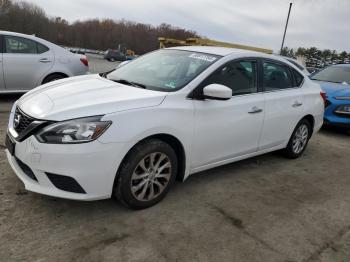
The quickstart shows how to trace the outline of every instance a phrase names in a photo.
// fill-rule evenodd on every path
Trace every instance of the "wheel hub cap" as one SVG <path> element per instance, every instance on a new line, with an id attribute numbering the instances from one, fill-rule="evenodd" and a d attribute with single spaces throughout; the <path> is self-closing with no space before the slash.
<path id="1" fill-rule="evenodd" d="M 308 128 L 304 123 L 302 126 L 301 124 L 295 133 L 292 142 L 292 146 L 294 153 L 299 154 L 305 147 L 306 146 L 309 134 Z"/>
<path id="2" fill-rule="evenodd" d="M 149 201 L 157 197 L 163 192 L 170 180 L 172 171 L 171 164 L 169 157 L 165 154 L 160 152 L 156 152 L 145 156 L 138 164 L 134 170 L 131 180 L 131 190 L 133 195 L 137 200 L 142 201 Z"/>

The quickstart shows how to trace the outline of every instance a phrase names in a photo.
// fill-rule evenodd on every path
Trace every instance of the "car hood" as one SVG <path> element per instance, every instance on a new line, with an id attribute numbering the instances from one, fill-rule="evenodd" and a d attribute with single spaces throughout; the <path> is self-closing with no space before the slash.
<path id="1" fill-rule="evenodd" d="M 346 85 L 339 83 L 335 83 L 323 81 L 313 81 L 319 84 L 320 84 L 323 91 L 327 93 L 327 96 L 333 97 L 336 96 L 350 96 L 350 85 Z"/>
<path id="2" fill-rule="evenodd" d="M 38 119 L 58 121 L 89 116 L 102 115 L 115 112 L 160 105 L 164 99 L 167 93 L 156 91 L 142 89 L 117 83 L 101 77 L 98 75 L 88 75 L 63 79 L 46 84 L 32 90 L 20 98 L 17 104 L 22 111 L 30 116 Z"/>

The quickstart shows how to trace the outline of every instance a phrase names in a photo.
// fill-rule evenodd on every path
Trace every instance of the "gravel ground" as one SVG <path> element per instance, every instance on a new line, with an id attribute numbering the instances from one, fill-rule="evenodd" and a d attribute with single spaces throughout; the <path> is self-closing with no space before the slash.
<path id="1" fill-rule="evenodd" d="M 89 72 L 92 73 L 97 73 L 106 72 L 116 68 L 120 62 L 116 61 L 114 62 L 110 62 L 106 60 L 105 61 L 101 55 L 88 54 L 87 57 L 88 57 L 89 65 Z"/>
<path id="2" fill-rule="evenodd" d="M 275 153 L 268 154 L 210 170 L 192 176 L 183 183 L 176 183 L 164 201 L 149 209 L 140 211 L 133 211 L 126 209 L 112 199 L 94 202 L 82 202 L 57 199 L 25 191 L 23 185 L 11 170 L 5 158 L 4 147 L 4 139 L 7 123 L 8 111 L 16 96 L 0 97 L 0 261 L 185 261 L 241 261 L 245 262 L 264 261 L 272 262 L 289 261 L 309 262 L 314 261 L 350 262 L 350 137 L 338 130 L 323 130 L 314 136 L 303 156 L 295 160 L 288 160 Z M 90 59 L 90 67 L 97 72 L 113 65 L 100 59 Z"/>

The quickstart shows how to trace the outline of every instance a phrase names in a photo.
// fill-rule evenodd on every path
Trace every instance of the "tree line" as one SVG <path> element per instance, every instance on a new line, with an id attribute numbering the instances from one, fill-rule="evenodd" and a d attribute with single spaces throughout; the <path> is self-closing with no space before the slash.
<path id="1" fill-rule="evenodd" d="M 306 67 L 314 67 L 321 68 L 329 65 L 343 63 L 350 63 L 350 53 L 345 52 L 347 51 L 338 52 L 334 50 L 327 49 L 321 50 L 315 47 L 306 48 L 300 47 L 296 49 L 285 47 L 281 51 L 281 55 L 286 56 L 293 58 L 296 58 L 297 56 L 301 56 L 305 57 Z"/>
<path id="2" fill-rule="evenodd" d="M 184 40 L 191 37 L 199 37 L 196 32 L 177 27 L 164 23 L 157 26 L 130 21 L 122 19 L 121 20 L 103 19 L 91 19 L 70 23 L 62 17 L 49 17 L 42 8 L 34 4 L 27 2 L 21 2 L 9 0 L 0 0 L 0 30 L 13 31 L 28 34 L 33 34 L 59 45 L 100 50 L 106 50 L 110 48 L 116 49 L 120 43 L 127 48 L 133 50 L 138 54 L 142 54 L 159 48 L 158 37 L 163 37 L 174 38 Z"/>

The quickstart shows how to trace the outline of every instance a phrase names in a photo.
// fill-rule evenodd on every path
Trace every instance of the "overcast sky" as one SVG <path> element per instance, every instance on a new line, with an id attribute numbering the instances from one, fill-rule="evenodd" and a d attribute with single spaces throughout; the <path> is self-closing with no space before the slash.
<path id="1" fill-rule="evenodd" d="M 251 45 L 279 50 L 289 6 L 289 2 L 293 2 L 293 6 L 286 38 L 285 46 L 292 47 L 302 46 L 307 47 L 315 46 L 324 49 L 324 48 L 350 51 L 350 0 L 222 0 L 177 0 L 171 1 L 159 0 L 60 0 L 56 1 L 46 0 L 28 0 L 40 6 L 51 16 L 59 16 L 71 22 L 91 18 L 102 18 L 125 19 L 155 25 L 166 23 L 192 30 L 211 39 Z"/>

